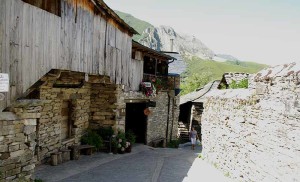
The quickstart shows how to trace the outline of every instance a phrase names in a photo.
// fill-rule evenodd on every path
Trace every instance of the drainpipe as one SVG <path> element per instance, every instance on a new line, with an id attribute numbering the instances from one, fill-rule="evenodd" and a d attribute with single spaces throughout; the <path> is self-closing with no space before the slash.
<path id="1" fill-rule="evenodd" d="M 176 98 L 173 98 L 172 111 L 172 121 L 170 135 L 170 143 L 172 139 L 173 130 L 174 116 L 174 103 L 175 105 L 174 99 Z"/>
<path id="2" fill-rule="evenodd" d="M 166 145 L 168 140 L 168 135 L 169 123 L 169 119 L 170 105 L 170 97 L 168 93 L 168 109 L 167 122 L 166 135 Z"/>

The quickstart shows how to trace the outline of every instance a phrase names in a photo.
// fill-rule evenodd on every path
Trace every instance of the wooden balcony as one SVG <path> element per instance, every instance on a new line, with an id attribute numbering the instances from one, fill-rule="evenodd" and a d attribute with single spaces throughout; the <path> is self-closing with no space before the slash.
<path id="1" fill-rule="evenodd" d="M 155 87 L 158 91 L 165 91 L 176 90 L 178 93 L 178 91 L 180 88 L 180 76 L 178 75 L 170 75 L 166 76 L 147 74 L 143 74 L 143 82 L 151 82 Z"/>

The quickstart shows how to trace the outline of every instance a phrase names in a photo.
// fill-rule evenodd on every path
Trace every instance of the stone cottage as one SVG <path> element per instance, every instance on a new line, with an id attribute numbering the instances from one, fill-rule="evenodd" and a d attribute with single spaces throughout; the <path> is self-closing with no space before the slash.
<path id="1" fill-rule="evenodd" d="M 176 118 L 178 114 L 177 106 L 178 100 L 174 93 L 174 87 L 168 87 L 168 61 L 174 59 L 171 57 L 132 42 L 132 35 L 137 32 L 116 15 L 102 0 L 45 0 L 41 1 L 31 0 L 11 0 L 0 3 L 0 55 L 1 63 L 0 68 L 2 75 L 9 77 L 8 91 L 1 93 L 0 108 L 0 157 L 1 179 L 9 180 L 30 179 L 36 164 L 47 161 L 51 153 L 72 145 L 80 145 L 80 139 L 87 128 L 97 129 L 102 126 L 112 126 L 115 131 L 119 130 L 132 129 L 130 124 L 134 109 L 130 109 L 132 103 L 144 103 L 143 111 L 148 108 L 150 115 L 141 123 L 146 122 L 142 127 L 145 136 L 142 142 L 148 144 L 156 138 L 170 139 L 177 130 Z M 151 78 L 163 77 L 165 81 L 155 95 L 147 97 L 139 91 L 140 82 L 144 79 L 144 75 L 148 70 Z M 149 62 L 152 68 L 147 67 Z"/>
<path id="2" fill-rule="evenodd" d="M 205 95 L 214 90 L 219 88 L 218 87 L 220 83 L 221 82 L 217 80 L 209 83 L 204 86 L 204 87 L 200 88 L 195 91 L 185 95 L 181 96 L 180 101 L 180 105 L 179 126 L 179 134 L 182 140 L 189 140 L 189 136 L 188 133 L 191 129 L 193 127 L 200 133 L 199 138 L 201 135 L 201 121 L 203 110 L 203 104 Z"/>
<path id="3" fill-rule="evenodd" d="M 300 145 L 299 141 L 300 137 L 300 107 L 299 103 L 300 91 L 300 67 L 299 63 L 291 63 L 267 68 L 250 77 L 248 89 L 238 89 L 216 90 L 207 94 L 202 117 L 202 139 L 203 151 L 202 155 L 204 159 L 210 162 L 223 171 L 228 176 L 243 181 L 299 181 L 300 162 L 299 158 L 300 154 Z"/>

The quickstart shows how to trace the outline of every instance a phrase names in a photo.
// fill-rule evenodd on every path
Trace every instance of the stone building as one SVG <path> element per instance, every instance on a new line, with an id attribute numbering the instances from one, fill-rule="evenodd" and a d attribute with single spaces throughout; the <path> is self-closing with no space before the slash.
<path id="1" fill-rule="evenodd" d="M 190 128 L 193 127 L 197 130 L 200 135 L 199 136 L 201 139 L 201 119 L 203 111 L 203 104 L 205 95 L 214 90 L 218 88 L 220 81 L 216 80 L 211 82 L 207 84 L 203 87 L 198 89 L 195 91 L 180 97 L 180 105 L 179 126 L 179 134 L 182 140 L 188 140 L 189 138 L 188 132 L 192 129 Z"/>
<path id="2" fill-rule="evenodd" d="M 172 57 L 132 42 L 132 35 L 138 33 L 121 19 L 101 0 L 61 0 L 51 1 L 45 0 L 41 3 L 35 0 L 11 0 L 0 3 L 0 57 L 1 61 L 0 70 L 9 76 L 9 91 L 3 94 L 4 99 L 0 100 L 0 158 L 1 180 L 28 180 L 33 172 L 36 164 L 46 162 L 52 153 L 70 146 L 80 144 L 80 139 L 87 128 L 96 129 L 103 126 L 112 126 L 114 131 L 130 129 L 143 132 L 138 134 L 139 141 L 149 145 L 153 139 L 162 138 L 166 141 L 176 136 L 179 98 L 175 96 L 174 87 L 168 83 L 174 79 L 168 77 L 168 62 L 173 59 Z M 141 81 L 148 81 L 149 78 L 159 78 L 163 81 L 157 90 L 157 94 L 146 97 L 143 92 L 139 92 Z M 148 108 L 150 115 L 145 116 L 143 111 Z M 138 116 L 141 121 L 135 120 L 134 116 Z"/>
<path id="3" fill-rule="evenodd" d="M 202 132 L 203 158 L 213 164 L 227 175 L 240 181 L 299 181 L 300 161 L 299 162 L 300 150 L 300 145 L 299 141 L 300 133 L 300 107 L 299 103 L 300 91 L 300 67 L 299 63 L 291 63 L 267 68 L 251 76 L 248 89 L 238 89 L 216 90 L 207 94 L 202 117 Z"/>
<path id="4" fill-rule="evenodd" d="M 137 73 L 136 77 L 139 81 L 150 82 L 156 86 L 156 93 L 150 96 L 146 96 L 143 92 L 130 91 L 124 93 L 124 100 L 126 104 L 126 124 L 125 129 L 134 131 L 136 133 L 138 141 L 146 144 L 151 145 L 154 140 L 163 139 L 165 143 L 172 139 L 176 139 L 177 135 L 179 108 L 179 96 L 176 91 L 180 88 L 180 77 L 173 74 L 169 74 L 168 70 L 168 66 L 174 59 L 174 58 L 161 52 L 159 52 L 144 46 L 136 42 L 133 42 L 133 56 L 132 54 L 133 61 L 139 62 L 142 72 L 139 76 Z M 150 115 L 145 116 L 144 111 L 146 108 L 150 109 Z"/>
<path id="5" fill-rule="evenodd" d="M 245 79 L 248 80 L 251 76 L 251 74 L 247 73 L 235 73 L 229 72 L 231 73 L 224 73 L 220 82 L 220 84 L 218 88 L 221 89 L 221 87 L 225 88 L 229 88 L 229 85 L 233 82 L 239 83 L 241 81 Z"/>

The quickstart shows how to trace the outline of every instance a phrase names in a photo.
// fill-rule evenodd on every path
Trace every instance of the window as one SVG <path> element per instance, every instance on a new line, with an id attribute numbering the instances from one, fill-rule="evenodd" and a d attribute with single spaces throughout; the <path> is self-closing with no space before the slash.
<path id="1" fill-rule="evenodd" d="M 145 56 L 144 59 L 144 73 L 147 74 L 151 74 L 155 75 L 156 60 L 153 58 L 151 58 L 147 56 Z"/>
<path id="2" fill-rule="evenodd" d="M 58 16 L 61 16 L 61 0 L 23 0 L 23 2 L 30 4 L 46 11 L 49 12 Z"/>

